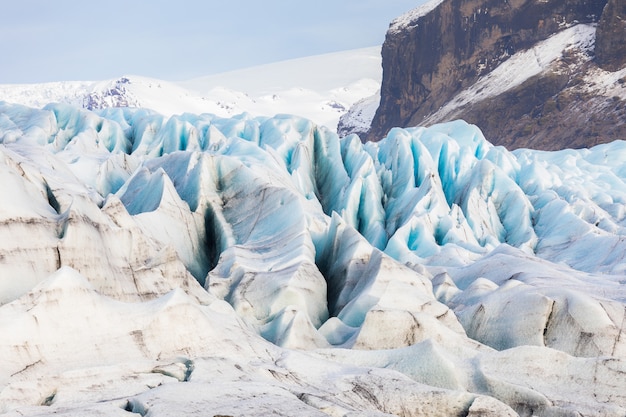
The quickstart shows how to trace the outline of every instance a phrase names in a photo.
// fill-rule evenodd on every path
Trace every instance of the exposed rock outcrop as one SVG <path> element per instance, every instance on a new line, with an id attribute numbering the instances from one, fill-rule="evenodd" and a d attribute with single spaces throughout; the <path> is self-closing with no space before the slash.
<path id="1" fill-rule="evenodd" d="M 380 140 L 392 127 L 426 125 L 460 118 L 478 125 L 492 142 L 512 148 L 531 147 L 542 149 L 559 149 L 565 147 L 584 147 L 625 137 L 626 102 L 625 74 L 616 74 L 609 86 L 606 81 L 598 82 L 603 70 L 614 71 L 624 66 L 624 37 L 622 15 L 624 0 L 597 1 L 571 0 L 540 1 L 536 0 L 444 0 L 432 2 L 400 17 L 391 24 L 382 50 L 383 64 L 383 79 L 380 105 L 364 140 Z M 488 91 L 495 69 L 510 60 L 506 73 L 499 76 L 501 86 L 498 91 Z M 595 28 L 599 21 L 598 36 L 602 43 L 597 46 L 601 68 L 594 61 Z M 561 39 L 558 54 L 552 57 L 546 56 L 546 51 L 553 47 L 557 33 Z"/>
<path id="2" fill-rule="evenodd" d="M 598 64 L 601 67 L 609 71 L 616 71 L 626 65 L 626 0 L 609 0 L 604 9 L 597 31 L 595 52 Z"/>

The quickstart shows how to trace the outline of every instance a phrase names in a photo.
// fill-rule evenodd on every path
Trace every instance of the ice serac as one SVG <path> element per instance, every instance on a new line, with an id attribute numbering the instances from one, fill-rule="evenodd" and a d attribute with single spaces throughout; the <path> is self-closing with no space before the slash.
<path id="1" fill-rule="evenodd" d="M 490 145 L 478 128 L 461 121 L 424 128 L 394 129 L 380 142 L 363 144 L 355 134 L 342 138 L 308 120 L 293 116 L 220 118 L 210 114 L 165 117 L 144 109 L 108 109 L 97 113 L 54 104 L 40 110 L 2 103 L 0 107 L 0 177 L 4 191 L 0 206 L 0 332 L 0 411 L 9 415 L 119 415 L 128 411 L 148 415 L 203 414 L 208 408 L 224 415 L 258 415 L 259 410 L 285 415 L 576 415 L 626 415 L 626 337 L 626 210 L 626 146 L 620 141 L 580 151 L 542 152 L 523 150 L 512 152 Z M 557 390 L 560 376 L 571 382 L 567 389 Z"/>

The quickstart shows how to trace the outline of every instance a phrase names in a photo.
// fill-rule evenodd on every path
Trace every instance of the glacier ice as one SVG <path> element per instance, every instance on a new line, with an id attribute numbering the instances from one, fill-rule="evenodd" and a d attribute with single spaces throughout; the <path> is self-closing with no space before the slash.
<path id="1" fill-rule="evenodd" d="M 80 415 L 80 409 L 109 416 L 136 410 L 153 415 L 199 414 L 208 407 L 224 415 L 254 415 L 261 410 L 282 415 L 483 415 L 574 415 L 623 415 L 626 411 L 626 272 L 626 145 L 619 141 L 589 149 L 554 152 L 514 151 L 490 145 L 477 127 L 458 121 L 425 128 L 393 129 L 382 142 L 362 144 L 355 134 L 344 138 L 297 116 L 255 117 L 245 114 L 226 119 L 209 114 L 165 116 L 143 109 L 120 108 L 91 112 L 53 103 L 40 110 L 0 102 L 0 178 L 3 194 L 0 206 L 0 329 L 5 336 L 0 341 L 0 413 Z M 560 378 L 569 378 L 567 387 L 558 388 Z"/>

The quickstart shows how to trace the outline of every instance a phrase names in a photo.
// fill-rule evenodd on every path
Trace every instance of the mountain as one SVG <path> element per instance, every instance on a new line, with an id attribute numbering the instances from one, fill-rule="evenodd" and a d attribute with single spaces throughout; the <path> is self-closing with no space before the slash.
<path id="1" fill-rule="evenodd" d="M 356 102 L 379 91 L 382 74 L 380 47 L 365 48 L 290 60 L 178 82 L 172 82 L 131 75 L 121 77 L 117 79 L 93 82 L 60 82 L 20 85 L 10 84 L 0 85 L 0 100 L 35 107 L 42 107 L 52 102 L 64 103 L 92 110 L 114 107 L 138 107 L 151 109 L 167 116 L 185 113 L 209 113 L 224 117 L 230 117 L 246 112 L 256 116 L 270 116 L 278 114 L 297 114 L 335 130 L 340 116 Z"/>
<path id="2" fill-rule="evenodd" d="M 232 118 L 189 114 L 169 117 L 141 108 L 109 108 L 91 111 L 55 103 L 39 109 L 0 102 L 0 413 L 7 416 L 259 416 L 453 416 L 624 416 L 626 409 L 626 143 L 619 141 L 583 150 L 509 152 L 488 142 L 478 128 L 460 120 L 425 128 L 395 129 L 379 142 L 362 144 L 355 135 L 340 139 L 333 131 L 297 116 L 255 117 L 247 113 Z"/>
<path id="3" fill-rule="evenodd" d="M 483 0 L 470 2 L 458 0 L 434 0 L 391 22 L 382 50 L 383 74 L 380 103 L 369 130 L 338 130 L 345 134 L 350 131 L 361 133 L 364 139 L 377 140 L 395 126 L 425 126 L 449 120 L 462 119 L 478 126 L 493 143 L 513 149 L 526 147 L 548 150 L 588 147 L 626 137 L 626 55 L 623 41 L 626 37 L 626 2 L 619 0 L 588 1 L 584 0 L 516 1 Z"/>

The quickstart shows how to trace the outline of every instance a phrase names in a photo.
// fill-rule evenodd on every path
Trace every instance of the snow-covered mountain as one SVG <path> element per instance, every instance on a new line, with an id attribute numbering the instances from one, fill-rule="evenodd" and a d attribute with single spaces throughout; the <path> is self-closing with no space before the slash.
<path id="1" fill-rule="evenodd" d="M 374 141 L 379 139 L 395 126 L 428 126 L 435 123 L 461 119 L 477 125 L 493 143 L 505 146 L 509 149 L 526 148 L 553 150 L 568 148 L 584 148 L 626 137 L 626 2 L 622 0 L 552 0 L 548 1 L 522 0 L 512 2 L 497 0 L 477 0 L 467 4 L 453 0 L 433 0 L 391 22 L 382 50 L 384 74 L 379 97 L 374 100 L 380 103 L 368 129 L 362 129 L 367 123 L 353 124 L 342 121 L 338 130 L 344 134 L 357 131 L 363 138 Z M 349 113 L 372 114 L 361 110 L 365 101 Z"/>
<path id="2" fill-rule="evenodd" d="M 139 107 L 153 110 L 168 116 L 187 112 L 199 114 L 208 113 L 223 117 L 230 117 L 246 112 L 256 116 L 272 116 L 278 114 L 296 114 L 335 130 L 340 117 L 358 100 L 370 96 L 380 89 L 382 75 L 380 47 L 372 47 L 296 59 L 178 82 L 171 82 L 138 76 L 124 76 L 117 79 L 94 82 L 60 82 L 20 85 L 8 84 L 0 85 L 0 100 L 35 107 L 42 107 L 53 102 L 64 103 L 92 110 L 113 107 Z"/>
<path id="3" fill-rule="evenodd" d="M 395 129 L 382 141 L 363 145 L 355 135 L 340 139 L 335 133 L 304 118 L 292 116 L 222 118 L 208 114 L 167 117 L 145 109 L 109 108 L 95 112 L 58 104 L 39 109 L 4 103 L 0 104 L 0 349 L 0 413 L 9 416 L 101 416 L 254 415 L 313 416 L 516 416 L 624 416 L 626 404 L 626 143 L 616 142 L 587 150 L 554 152 L 514 151 L 492 146 L 477 128 L 460 121 L 425 128 Z"/>

